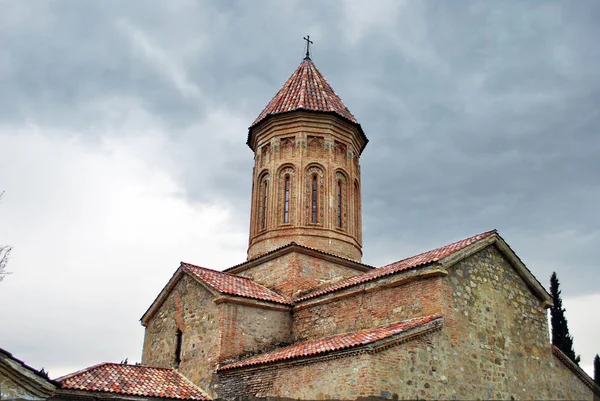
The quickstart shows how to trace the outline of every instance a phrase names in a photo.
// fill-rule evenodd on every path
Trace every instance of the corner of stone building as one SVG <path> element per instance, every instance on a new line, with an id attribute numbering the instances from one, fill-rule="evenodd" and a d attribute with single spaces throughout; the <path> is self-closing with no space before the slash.
<path id="1" fill-rule="evenodd" d="M 182 331 L 181 360 L 177 370 L 195 384 L 203 388 L 209 388 L 212 372 L 217 366 L 220 346 L 219 339 L 219 308 L 214 302 L 214 294 L 185 273 L 174 286 L 162 304 L 149 320 L 145 329 L 142 363 L 148 365 L 170 368 L 176 367 L 175 360 L 177 337 L 177 330 Z"/>
<path id="2" fill-rule="evenodd" d="M 449 274 L 443 278 L 443 298 L 445 325 L 441 334 L 441 369 L 447 372 L 448 379 L 456 383 L 463 383 L 458 393 L 460 397 L 473 396 L 488 397 L 489 390 L 494 388 L 489 397 L 505 399 L 569 399 L 574 396 L 580 399 L 591 399 L 591 393 L 582 381 L 566 370 L 557 368 L 552 352 L 548 331 L 547 312 L 544 304 L 523 279 L 510 262 L 496 246 L 490 245 L 466 257 L 448 268 Z"/>

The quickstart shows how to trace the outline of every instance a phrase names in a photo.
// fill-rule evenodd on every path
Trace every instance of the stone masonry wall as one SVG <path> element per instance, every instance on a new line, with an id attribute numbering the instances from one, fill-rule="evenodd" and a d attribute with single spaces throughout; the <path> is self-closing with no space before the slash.
<path id="1" fill-rule="evenodd" d="M 151 318 L 146 327 L 142 357 L 142 363 L 151 366 L 173 367 L 175 363 L 176 339 L 177 328 L 182 331 L 182 350 L 179 371 L 194 383 L 205 389 L 209 388 L 212 372 L 216 367 L 220 350 L 219 333 L 219 313 L 218 306 L 214 303 L 212 294 L 188 275 L 184 275 L 171 292 L 166 300 L 156 313 Z"/>
<path id="2" fill-rule="evenodd" d="M 447 397 L 490 399 L 592 399 L 592 393 L 574 374 L 562 367 L 560 362 L 553 356 L 548 331 L 546 310 L 509 263 L 494 246 L 490 246 L 449 268 L 451 273 L 444 279 L 444 313 L 445 323 L 438 350 L 439 372 L 444 375 L 448 384 L 437 392 Z"/>
<path id="3" fill-rule="evenodd" d="M 293 399 L 312 400 L 343 399 L 352 400 L 356 398 L 373 394 L 375 390 L 376 378 L 371 375 L 371 358 L 369 354 L 364 353 L 343 357 L 326 359 L 316 362 L 312 361 L 308 363 L 286 363 L 277 365 L 273 368 L 247 369 L 229 372 L 219 373 L 219 388 L 218 395 L 219 399 L 233 399 L 239 396 L 268 397 L 279 396 Z"/>
<path id="4" fill-rule="evenodd" d="M 41 401 L 46 399 L 48 395 L 44 394 L 40 395 L 33 392 L 29 389 L 29 386 L 18 383 L 14 378 L 9 377 L 0 370 L 0 400 L 22 400 Z"/>
<path id="5" fill-rule="evenodd" d="M 292 297 L 298 294 L 325 284 L 362 273 L 362 272 L 339 264 L 296 252 L 291 252 L 280 257 L 266 262 L 238 273 L 239 276 L 247 277 L 256 282 L 266 286 L 283 295 L 288 297 Z"/>
<path id="6" fill-rule="evenodd" d="M 333 335 L 397 322 L 405 319 L 430 315 L 441 313 L 440 297 L 441 293 L 441 279 L 437 277 L 413 281 L 400 286 L 369 292 L 363 292 L 347 297 L 336 299 L 331 302 L 308 307 L 303 309 L 294 310 L 293 331 L 294 341 L 299 341 Z M 347 291 L 356 291 L 355 287 Z"/>
<path id="7" fill-rule="evenodd" d="M 221 312 L 221 329 L 220 361 L 224 361 L 244 355 L 268 351 L 278 346 L 288 345 L 291 341 L 291 315 L 289 311 L 282 311 L 265 309 L 229 303 L 223 303 L 219 305 Z"/>

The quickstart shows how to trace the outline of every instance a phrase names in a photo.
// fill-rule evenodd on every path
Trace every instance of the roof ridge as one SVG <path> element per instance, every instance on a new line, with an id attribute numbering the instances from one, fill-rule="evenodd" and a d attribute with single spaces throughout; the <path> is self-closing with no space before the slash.
<path id="1" fill-rule="evenodd" d="M 321 250 L 296 243 L 295 241 L 291 241 L 291 242 L 269 251 L 265 252 L 245 261 L 224 269 L 223 272 L 228 273 L 229 271 L 255 261 L 261 258 L 272 254 L 289 247 L 296 246 L 301 248 L 319 253 L 324 255 L 331 256 L 349 262 L 364 266 L 368 268 L 375 269 L 375 267 L 358 261 Z"/>
<path id="2" fill-rule="evenodd" d="M 424 255 L 428 253 L 437 251 L 444 248 L 451 247 L 465 241 L 468 241 L 477 237 L 482 236 L 487 236 L 498 232 L 494 229 L 484 232 L 468 237 L 462 239 L 445 245 L 428 250 L 408 257 L 382 266 L 381 265 L 380 269 L 405 261 L 409 259 Z"/>
<path id="3" fill-rule="evenodd" d="M 220 273 L 225 275 L 238 277 L 243 278 L 227 272 L 209 268 L 193 264 L 188 262 L 182 262 L 184 261 L 180 262 L 180 265 L 185 265 L 184 268 L 187 267 L 197 268 L 205 270 L 212 272 Z"/>
<path id="4" fill-rule="evenodd" d="M 102 362 L 79 370 L 69 374 L 61 376 L 55 379 L 58 383 L 63 381 L 84 373 L 105 365 L 111 364 L 111 362 Z"/>
<path id="5" fill-rule="evenodd" d="M 171 371 L 178 372 L 175 368 L 165 367 L 153 365 L 135 364 L 124 363 L 116 362 L 107 362 L 106 365 L 112 365 L 125 366 L 137 368 L 145 368 L 156 369 L 167 370 Z"/>

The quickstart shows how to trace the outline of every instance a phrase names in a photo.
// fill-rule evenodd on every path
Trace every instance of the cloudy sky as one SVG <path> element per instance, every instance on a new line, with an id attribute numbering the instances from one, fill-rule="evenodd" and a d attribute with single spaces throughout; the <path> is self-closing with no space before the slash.
<path id="1" fill-rule="evenodd" d="M 427 1 L 191 1 L 42 1 L 0 0 L 0 191 L 6 191 L 0 203 L 0 244 L 13 245 L 10 274 L 0 285 L 0 345 L 36 368 L 45 367 L 53 378 L 102 361 L 140 360 L 143 332 L 139 319 L 182 260 L 219 270 L 246 260 L 253 155 L 245 144 L 247 128 L 301 61 L 306 33 L 314 40 L 314 62 L 362 125 L 370 141 L 361 159 L 363 176 L 364 262 L 379 266 L 495 227 L 546 287 L 552 270 L 559 274 L 569 325 L 584 367 L 590 374 L 593 355 L 600 351 L 600 274 L 600 133 L 600 3 L 593 1 L 505 1 L 499 2 Z"/>

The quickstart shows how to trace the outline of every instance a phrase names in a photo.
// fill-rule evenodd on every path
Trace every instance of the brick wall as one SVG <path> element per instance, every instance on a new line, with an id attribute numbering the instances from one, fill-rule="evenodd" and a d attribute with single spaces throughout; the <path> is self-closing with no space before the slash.
<path id="1" fill-rule="evenodd" d="M 253 369 L 247 369 L 219 374 L 219 399 L 231 399 L 241 395 L 255 397 L 270 397 L 275 396 L 295 399 L 316 400 L 339 399 L 354 399 L 372 394 L 375 390 L 376 379 L 371 375 L 371 355 L 364 353 L 343 357 L 324 359 L 315 363 L 288 363 L 280 364 L 273 368 Z"/>
<path id="2" fill-rule="evenodd" d="M 228 303 L 219 304 L 221 317 L 220 361 L 230 360 L 240 356 L 269 351 L 277 346 L 288 345 L 291 341 L 291 315 L 289 311 L 272 310 Z"/>
<path id="3" fill-rule="evenodd" d="M 417 281 L 413 281 L 397 287 L 388 288 L 369 292 L 379 282 L 374 282 L 351 288 L 345 292 L 354 292 L 361 289 L 365 290 L 348 297 L 339 298 L 327 303 L 317 305 L 294 310 L 293 331 L 294 341 L 298 341 L 327 336 L 393 323 L 405 319 L 430 315 L 441 313 L 440 297 L 441 293 L 441 278 L 435 277 Z M 319 299 L 329 299 L 344 293 L 340 291 Z"/>
<path id="4" fill-rule="evenodd" d="M 251 209 L 250 240 L 247 257 L 251 259 L 292 242 L 358 261 L 362 258 L 360 179 L 359 155 L 364 143 L 356 126 L 332 115 L 298 111 L 275 116 L 255 129 L 255 160 Z M 317 220 L 312 222 L 312 176 L 318 177 Z M 342 180 L 342 226 L 338 224 L 337 202 L 338 180 Z M 289 188 L 288 221 L 284 217 L 285 198 L 284 191 L 287 176 Z"/>
<path id="5" fill-rule="evenodd" d="M 297 252 L 291 252 L 274 259 L 270 260 L 260 265 L 253 267 L 236 274 L 238 275 L 249 278 L 288 297 L 292 297 L 298 294 L 329 283 L 362 273 L 362 272 L 343 265 Z"/>

